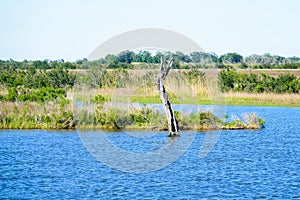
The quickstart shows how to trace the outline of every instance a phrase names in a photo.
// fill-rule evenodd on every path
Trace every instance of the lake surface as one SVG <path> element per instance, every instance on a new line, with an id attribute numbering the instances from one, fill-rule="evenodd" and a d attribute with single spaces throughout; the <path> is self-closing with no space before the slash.
<path id="1" fill-rule="evenodd" d="M 244 107 L 226 106 L 227 114 L 241 114 L 245 112 L 257 112 L 267 121 L 265 128 L 258 131 L 248 130 L 222 131 L 216 144 L 209 154 L 203 158 L 199 158 L 199 150 L 208 134 L 214 134 L 214 132 L 202 132 L 196 134 L 191 144 L 180 158 L 161 169 L 144 173 L 134 173 L 124 172 L 110 167 L 99 161 L 88 152 L 80 138 L 82 134 L 77 134 L 77 131 L 11 130 L 0 130 L 0 199 L 202 199 L 225 199 L 229 198 L 238 199 L 247 199 L 251 198 L 260 199 L 300 199 L 300 108 L 262 107 Z M 144 153 L 153 151 L 170 142 L 166 132 L 159 132 L 148 138 L 134 137 L 125 133 L 107 133 L 109 139 L 121 148 L 134 152 Z M 184 139 L 195 133 L 189 132 L 183 132 L 180 137 Z M 145 136 L 152 132 L 135 133 L 136 135 Z"/>

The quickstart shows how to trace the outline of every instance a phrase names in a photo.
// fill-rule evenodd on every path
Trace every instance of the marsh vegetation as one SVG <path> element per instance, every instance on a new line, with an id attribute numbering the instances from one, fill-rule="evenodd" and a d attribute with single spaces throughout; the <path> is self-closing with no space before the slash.
<path id="1" fill-rule="evenodd" d="M 62 60 L 27 61 L 19 62 L 11 60 L 7 61 L 0 61 L 0 128 L 34 128 L 53 129 L 81 127 L 104 128 L 116 129 L 121 128 L 135 129 L 142 128 L 164 130 L 166 126 L 165 117 L 160 117 L 161 113 L 146 107 L 142 108 L 133 108 L 125 110 L 108 106 L 116 102 L 127 103 L 162 103 L 155 84 L 158 73 L 160 53 L 154 55 L 148 52 L 133 53 L 128 50 L 118 55 L 111 55 L 96 61 L 78 60 L 74 62 L 66 62 Z M 253 105 L 300 106 L 300 81 L 299 74 L 300 59 L 295 57 L 289 58 L 268 55 L 243 57 L 237 54 L 225 54 L 219 57 L 214 54 L 196 52 L 190 55 L 184 55 L 179 52 L 173 53 L 168 52 L 165 57 L 174 57 L 174 62 L 165 84 L 172 103 L 177 104 L 206 104 Z M 244 120 L 234 122 L 230 119 L 218 118 L 211 113 L 200 112 L 187 115 L 176 111 L 175 114 L 182 129 L 196 129 L 231 128 L 236 127 L 249 128 L 249 123 Z M 74 119 L 74 102 L 91 103 L 98 106 L 94 107 L 91 113 L 84 111 Z M 219 94 L 214 94 L 218 89 L 223 91 L 222 101 L 216 100 Z M 258 116 L 250 114 L 258 122 L 256 127 L 263 125 Z M 210 124 L 202 123 L 205 118 Z M 288 72 L 279 70 L 289 68 Z"/>

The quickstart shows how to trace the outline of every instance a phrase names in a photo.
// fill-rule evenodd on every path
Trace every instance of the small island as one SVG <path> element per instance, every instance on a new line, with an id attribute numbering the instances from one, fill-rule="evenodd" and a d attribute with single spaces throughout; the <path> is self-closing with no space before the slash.
<path id="1" fill-rule="evenodd" d="M 169 129 L 167 119 L 164 113 L 149 106 L 144 105 L 140 107 L 133 107 L 125 109 L 124 108 L 116 107 L 106 104 L 98 103 L 94 114 L 88 114 L 87 109 L 83 108 L 76 117 L 75 124 L 78 129 L 88 129 L 127 130 L 147 130 L 168 131 Z M 204 111 L 196 113 L 185 114 L 175 110 L 174 112 L 178 125 L 178 130 L 195 130 L 199 131 L 214 130 L 219 130 L 256 129 L 260 129 L 264 127 L 265 121 L 255 113 L 248 114 L 246 112 L 241 118 L 236 116 L 232 119 L 227 119 L 230 118 L 226 115 L 221 118 L 218 117 L 209 111 Z M 67 127 L 72 126 L 69 123 Z"/>
<path id="2" fill-rule="evenodd" d="M 164 113 L 158 110 L 145 105 L 140 107 L 134 107 L 127 109 L 112 106 L 111 103 L 101 101 L 90 105 L 96 109 L 92 112 L 84 107 L 76 113 L 72 112 L 71 108 L 71 104 L 49 102 L 46 104 L 41 104 L 34 102 L 28 102 L 15 104 L 11 103 L 5 103 L 1 110 L 1 115 L 0 128 L 3 129 L 88 129 L 121 130 L 147 130 L 168 131 L 168 125 L 167 119 Z M 175 110 L 174 113 L 178 122 L 179 130 L 219 130 L 224 129 L 228 130 L 245 129 L 259 129 L 264 127 L 265 121 L 255 113 L 243 114 L 242 117 L 235 117 L 231 119 L 226 115 L 220 118 L 209 111 L 205 111 L 196 113 L 185 114 Z M 99 97 L 105 98 L 98 94 L 95 99 L 99 101 Z"/>

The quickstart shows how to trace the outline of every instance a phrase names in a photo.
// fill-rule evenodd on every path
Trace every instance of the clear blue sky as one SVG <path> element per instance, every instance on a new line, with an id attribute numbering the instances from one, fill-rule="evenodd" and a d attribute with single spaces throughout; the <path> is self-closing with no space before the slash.
<path id="1" fill-rule="evenodd" d="M 300 1 L 296 0 L 188 0 L 125 0 L 51 0 L 47 1 L 39 0 L 0 0 L 0 59 L 28 60 L 45 59 L 62 59 L 73 61 L 77 59 L 86 57 L 100 44 L 114 35 L 127 31 L 140 28 L 163 28 L 173 30 L 188 36 L 199 44 L 205 51 L 214 52 L 218 55 L 229 52 L 237 52 L 244 55 L 268 53 L 285 56 L 300 56 Z"/>

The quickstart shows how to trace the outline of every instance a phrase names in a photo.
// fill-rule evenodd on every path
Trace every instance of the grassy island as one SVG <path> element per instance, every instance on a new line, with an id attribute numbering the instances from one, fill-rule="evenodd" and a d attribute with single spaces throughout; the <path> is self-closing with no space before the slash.
<path id="1" fill-rule="evenodd" d="M 21 103 L 9 102 L 1 103 L 0 128 L 3 129 L 76 129 L 101 129 L 116 130 L 120 129 L 135 130 L 167 130 L 167 121 L 164 113 L 147 106 L 125 108 L 115 107 L 103 102 L 99 103 L 93 104 L 89 108 L 79 106 L 78 109 L 72 110 L 72 103 L 61 100 L 44 103 L 29 102 Z M 227 116 L 219 118 L 209 111 L 205 111 L 197 113 L 184 114 L 176 110 L 175 114 L 177 118 L 180 130 L 202 130 L 225 129 L 259 129 L 263 127 L 265 122 L 256 113 L 245 114 L 241 117 L 235 117 L 231 119 Z"/>

